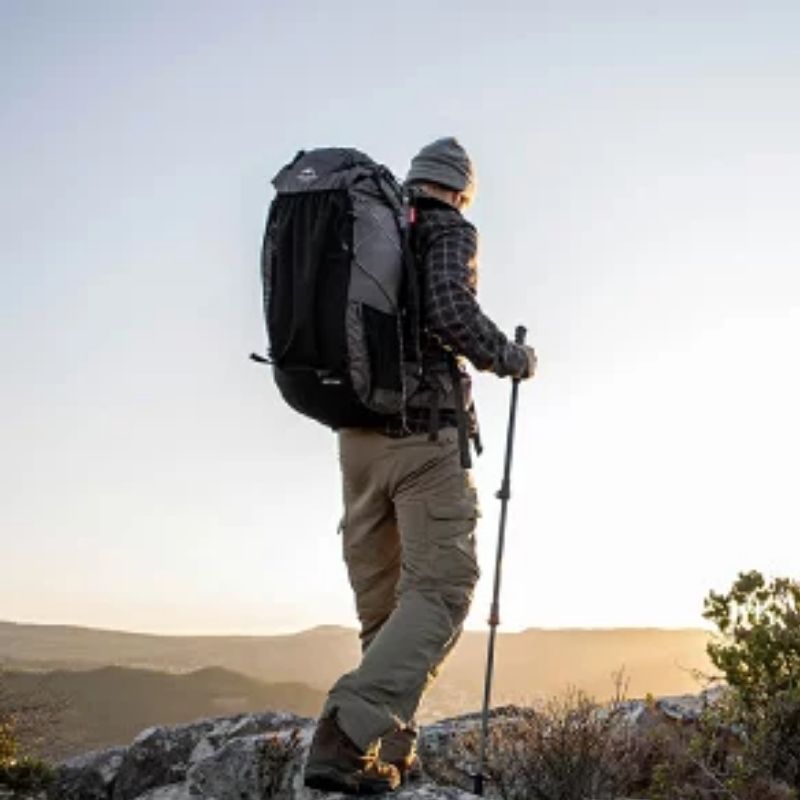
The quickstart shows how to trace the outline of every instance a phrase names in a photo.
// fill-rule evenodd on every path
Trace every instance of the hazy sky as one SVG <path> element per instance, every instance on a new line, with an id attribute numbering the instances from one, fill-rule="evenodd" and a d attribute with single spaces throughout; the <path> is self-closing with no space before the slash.
<path id="1" fill-rule="evenodd" d="M 284 407 L 267 372 L 246 359 L 264 345 L 258 260 L 271 176 L 301 147 L 352 144 L 402 174 L 419 146 L 439 136 L 457 134 L 476 160 L 480 189 L 471 216 L 481 230 L 481 301 L 506 331 L 525 322 L 540 356 L 540 375 L 522 391 L 503 598 L 505 630 L 536 626 L 698 625 L 706 591 L 723 588 L 744 568 L 800 577 L 800 421 L 800 230 L 800 3 L 765 0 L 457 2 L 83 1 L 1 0 L 0 5 L 0 357 L 0 510 L 0 619 L 70 623 L 159 632 L 264 633 L 355 620 L 336 529 L 341 510 L 334 436 Z M 488 608 L 509 384 L 482 374 L 475 380 L 487 451 L 475 470 L 485 512 L 478 532 L 484 573 L 469 626 L 483 626 Z"/>

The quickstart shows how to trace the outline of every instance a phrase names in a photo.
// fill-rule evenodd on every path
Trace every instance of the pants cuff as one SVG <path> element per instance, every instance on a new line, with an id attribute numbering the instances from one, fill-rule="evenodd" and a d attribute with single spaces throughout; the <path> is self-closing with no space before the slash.
<path id="1" fill-rule="evenodd" d="M 352 692 L 338 691 L 329 696 L 322 713 L 323 717 L 335 715 L 338 725 L 362 752 L 366 752 L 389 732 L 399 729 L 402 725 L 400 721 L 386 709 L 374 706 Z"/>

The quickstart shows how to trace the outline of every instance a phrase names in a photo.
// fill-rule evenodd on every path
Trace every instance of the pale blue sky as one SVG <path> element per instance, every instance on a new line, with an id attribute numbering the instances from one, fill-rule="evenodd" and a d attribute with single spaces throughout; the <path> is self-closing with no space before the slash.
<path id="1" fill-rule="evenodd" d="M 301 147 L 353 144 L 402 174 L 417 147 L 440 135 L 458 135 L 476 160 L 480 189 L 471 216 L 481 231 L 481 300 L 505 329 L 527 322 L 541 358 L 541 375 L 523 393 L 504 594 L 507 626 L 698 625 L 703 594 L 749 567 L 800 575 L 798 478 L 800 384 L 796 350 L 800 336 L 800 5 L 794 2 L 305 2 L 44 2 L 5 0 L 0 5 L 0 116 L 1 392 L 0 535 L 4 540 L 0 618 L 174 632 L 268 632 L 355 619 L 335 531 L 340 509 L 334 438 L 281 405 L 268 374 L 245 359 L 264 344 L 257 259 L 273 173 Z M 487 610 L 508 384 L 479 375 L 476 390 L 488 449 L 476 472 L 485 510 L 479 534 L 484 575 L 470 625 L 481 626 Z"/>

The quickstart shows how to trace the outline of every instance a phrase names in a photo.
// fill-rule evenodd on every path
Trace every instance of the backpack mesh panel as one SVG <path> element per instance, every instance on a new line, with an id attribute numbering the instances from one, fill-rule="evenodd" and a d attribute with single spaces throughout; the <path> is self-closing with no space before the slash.
<path id="1" fill-rule="evenodd" d="M 342 372 L 346 369 L 346 348 L 343 322 L 351 264 L 352 230 L 351 204 L 346 191 L 325 191 L 280 196 L 276 201 L 270 292 L 271 296 L 268 324 L 272 359 L 283 369 L 302 367 Z"/>
<path id="2" fill-rule="evenodd" d="M 397 315 L 385 313 L 364 304 L 362 309 L 364 333 L 372 374 L 372 392 L 378 389 L 402 391 L 402 383 L 399 369 L 401 346 L 399 339 L 398 320 Z"/>

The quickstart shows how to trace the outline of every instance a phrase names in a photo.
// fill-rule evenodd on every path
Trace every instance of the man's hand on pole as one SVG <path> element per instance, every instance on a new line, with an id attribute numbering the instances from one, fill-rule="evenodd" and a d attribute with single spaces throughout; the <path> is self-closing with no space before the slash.
<path id="1" fill-rule="evenodd" d="M 532 378 L 534 376 L 538 362 L 534 348 L 527 345 L 523 345 L 527 358 L 527 364 L 523 372 L 518 377 L 519 379 L 524 380 Z"/>

